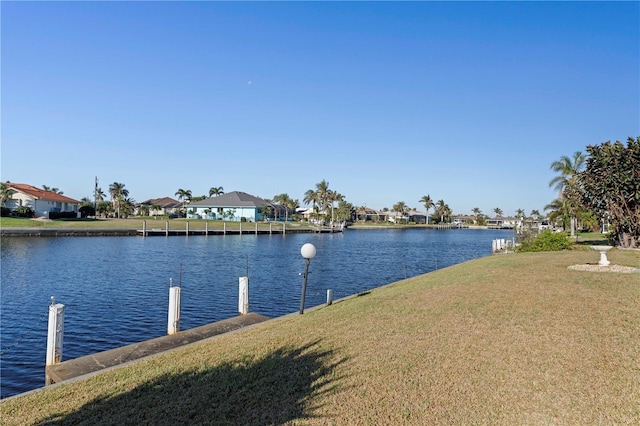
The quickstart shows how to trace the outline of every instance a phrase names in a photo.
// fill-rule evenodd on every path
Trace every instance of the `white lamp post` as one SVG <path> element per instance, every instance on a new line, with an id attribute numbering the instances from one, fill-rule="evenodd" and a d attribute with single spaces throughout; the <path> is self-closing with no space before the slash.
<path id="1" fill-rule="evenodd" d="M 301 297 L 300 310 L 300 314 L 304 313 L 305 296 L 306 292 L 307 280 L 308 272 L 310 261 L 316 254 L 316 248 L 312 243 L 307 243 L 302 246 L 301 250 L 301 254 L 305 259 L 305 270 L 303 274 L 303 283 Z"/>

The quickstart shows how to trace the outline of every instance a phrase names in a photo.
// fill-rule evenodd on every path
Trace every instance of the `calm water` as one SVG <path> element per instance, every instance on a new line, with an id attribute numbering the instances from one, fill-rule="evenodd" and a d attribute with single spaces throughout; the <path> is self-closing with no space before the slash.
<path id="1" fill-rule="evenodd" d="M 51 296 L 65 306 L 63 361 L 160 336 L 166 335 L 169 279 L 182 284 L 181 329 L 184 330 L 237 315 L 238 293 L 238 277 L 249 274 L 249 311 L 274 317 L 298 311 L 304 263 L 299 248 L 308 241 L 317 246 L 317 256 L 311 261 L 306 300 L 306 308 L 325 303 L 327 289 L 332 288 L 336 299 L 403 279 L 490 254 L 492 239 L 512 237 L 511 231 L 491 230 L 440 230 L 408 229 L 404 230 L 366 230 L 348 231 L 343 234 L 323 234 L 157 237 L 3 238 L 1 249 L 1 380 L 0 395 L 5 397 L 43 386 L 48 310 Z"/>

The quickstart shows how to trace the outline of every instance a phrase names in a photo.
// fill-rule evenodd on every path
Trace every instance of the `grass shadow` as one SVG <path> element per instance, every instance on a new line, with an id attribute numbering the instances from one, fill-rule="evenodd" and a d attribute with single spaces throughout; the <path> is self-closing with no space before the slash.
<path id="1" fill-rule="evenodd" d="M 310 414 L 315 397 L 331 391 L 336 385 L 332 372 L 336 364 L 331 365 L 332 352 L 320 350 L 315 342 L 300 348 L 280 348 L 259 359 L 254 358 L 211 366 L 203 366 L 198 369 L 178 374 L 166 374 L 124 393 L 92 400 L 71 414 L 53 415 L 41 425 L 81 424 L 91 425 L 98 424 L 172 425 L 179 424 L 256 425 L 278 425 L 294 420 L 302 420 L 314 417 Z"/>

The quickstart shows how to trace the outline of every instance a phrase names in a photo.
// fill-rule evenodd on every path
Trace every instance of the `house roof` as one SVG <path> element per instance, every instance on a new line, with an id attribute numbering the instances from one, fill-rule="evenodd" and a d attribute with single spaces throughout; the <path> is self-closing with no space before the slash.
<path id="1" fill-rule="evenodd" d="M 274 206 L 265 200 L 243 192 L 235 191 L 216 196 L 207 198 L 203 200 L 195 202 L 189 204 L 189 207 L 253 207 L 258 208 L 266 206 Z"/>
<path id="2" fill-rule="evenodd" d="M 182 203 L 176 200 L 169 197 L 164 197 L 162 198 L 150 199 L 140 203 L 142 205 L 158 205 L 162 208 L 174 208 L 178 207 L 182 205 Z"/>
<path id="3" fill-rule="evenodd" d="M 20 192 L 29 196 L 35 199 L 40 199 L 50 201 L 62 202 L 80 204 L 80 201 L 71 198 L 66 196 L 49 191 L 44 190 L 27 184 L 17 183 L 7 183 L 7 188 L 11 189 L 15 191 Z"/>

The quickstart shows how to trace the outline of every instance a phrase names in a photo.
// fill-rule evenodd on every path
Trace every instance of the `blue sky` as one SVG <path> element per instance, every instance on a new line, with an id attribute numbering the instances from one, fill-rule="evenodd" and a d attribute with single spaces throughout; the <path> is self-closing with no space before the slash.
<path id="1" fill-rule="evenodd" d="M 122 182 L 136 201 L 172 195 L 181 187 L 201 196 L 214 186 L 267 198 L 283 192 L 302 201 L 304 192 L 324 179 L 351 203 L 381 209 L 401 201 L 423 210 L 418 200 L 424 195 L 444 200 L 456 214 L 470 213 L 474 206 L 491 215 L 496 206 L 511 215 L 519 208 L 541 210 L 558 195 L 547 186 L 554 174 L 548 169 L 552 161 L 593 144 L 640 135 L 640 3 L 636 2 L 105 2 L 1 2 L 1 104 L 1 180 L 57 187 L 74 199 L 92 195 L 95 175 L 104 191 L 112 182 Z"/>

